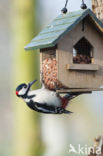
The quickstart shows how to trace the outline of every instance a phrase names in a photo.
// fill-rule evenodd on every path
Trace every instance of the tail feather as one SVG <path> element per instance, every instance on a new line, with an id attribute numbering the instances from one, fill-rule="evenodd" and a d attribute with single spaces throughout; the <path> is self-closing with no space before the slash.
<path id="1" fill-rule="evenodd" d="M 64 98 L 68 99 L 72 98 L 73 95 L 68 93 L 68 94 L 65 95 Z"/>
<path id="2" fill-rule="evenodd" d="M 82 93 L 69 93 L 65 95 L 64 98 L 71 100 L 72 99 L 80 95 Z"/>
<path id="3" fill-rule="evenodd" d="M 65 114 L 69 114 L 73 113 L 73 112 L 66 110 L 65 109 L 63 113 Z"/>

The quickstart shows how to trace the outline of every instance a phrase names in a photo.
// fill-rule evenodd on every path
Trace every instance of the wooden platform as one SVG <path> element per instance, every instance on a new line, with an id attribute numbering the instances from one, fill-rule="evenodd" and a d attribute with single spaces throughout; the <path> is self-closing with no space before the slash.
<path id="1" fill-rule="evenodd" d="M 95 71 L 99 70 L 99 65 L 95 64 L 67 64 L 66 68 L 69 70 L 84 70 L 82 71 L 86 70 L 91 71 Z"/>
<path id="2" fill-rule="evenodd" d="M 92 91 L 103 91 L 103 88 L 83 88 L 79 89 L 66 89 L 56 90 L 57 93 L 92 93 Z"/>

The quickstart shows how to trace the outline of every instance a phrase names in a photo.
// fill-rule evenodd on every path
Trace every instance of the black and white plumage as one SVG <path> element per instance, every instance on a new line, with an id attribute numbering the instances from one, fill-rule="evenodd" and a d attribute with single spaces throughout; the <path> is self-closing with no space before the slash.
<path id="1" fill-rule="evenodd" d="M 30 89 L 32 85 L 37 81 L 35 79 L 34 81 L 30 83 L 27 85 L 28 84 L 23 84 L 19 85 L 16 89 L 16 95 L 19 97 L 23 98 L 27 105 L 32 109 L 36 111 L 41 113 L 54 114 L 60 114 L 64 113 L 66 114 L 73 113 L 65 109 L 68 104 L 69 100 L 73 98 L 75 96 L 73 95 L 67 94 L 66 96 L 62 97 L 58 95 L 57 94 L 56 92 L 49 90 L 44 87 L 40 88 L 42 89 L 33 90 L 31 91 Z"/>

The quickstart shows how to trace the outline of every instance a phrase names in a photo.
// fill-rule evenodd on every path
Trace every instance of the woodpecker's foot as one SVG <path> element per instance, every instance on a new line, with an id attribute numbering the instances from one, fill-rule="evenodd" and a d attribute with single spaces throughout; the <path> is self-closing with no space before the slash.
<path id="1" fill-rule="evenodd" d="M 54 84 L 55 90 L 59 90 L 59 88 L 56 82 L 54 82 Z"/>
<path id="2" fill-rule="evenodd" d="M 65 109 L 63 113 L 65 114 L 69 114 L 73 113 L 73 112 L 66 110 Z"/>

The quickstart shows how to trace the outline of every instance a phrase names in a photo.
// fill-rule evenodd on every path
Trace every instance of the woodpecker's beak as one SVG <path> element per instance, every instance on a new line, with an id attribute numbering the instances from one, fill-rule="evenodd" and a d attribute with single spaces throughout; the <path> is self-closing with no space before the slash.
<path id="1" fill-rule="evenodd" d="M 30 88 L 37 80 L 35 80 L 31 82 L 29 84 Z"/>

